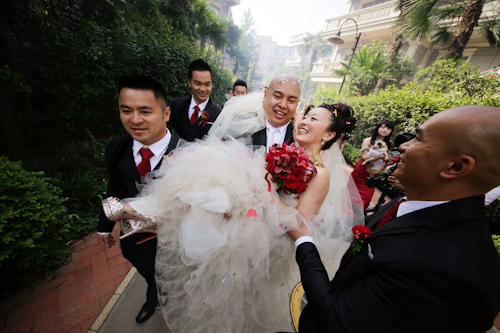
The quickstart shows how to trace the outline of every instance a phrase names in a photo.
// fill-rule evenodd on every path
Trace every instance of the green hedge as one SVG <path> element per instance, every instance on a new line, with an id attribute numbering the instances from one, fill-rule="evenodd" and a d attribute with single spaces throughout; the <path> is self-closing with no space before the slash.
<path id="1" fill-rule="evenodd" d="M 360 158 L 361 154 L 360 149 L 356 148 L 351 144 L 347 142 L 344 147 L 343 152 L 342 150 L 345 159 L 347 163 L 354 167 L 357 162 Z"/>
<path id="2" fill-rule="evenodd" d="M 499 255 L 500 255 L 500 236 L 498 235 L 494 235 L 492 236 L 495 247 Z"/>
<path id="3" fill-rule="evenodd" d="M 2 289 L 0 297 L 4 296 L 9 292 L 27 285 L 51 272 L 62 264 L 67 257 L 66 234 L 68 230 L 67 224 L 62 217 L 66 210 L 63 204 L 64 200 L 60 195 L 62 191 L 54 186 L 49 179 L 44 177 L 42 172 L 28 172 L 24 170 L 19 162 L 11 162 L 6 157 L 0 156 L 0 278 L 2 282 Z"/>
<path id="4" fill-rule="evenodd" d="M 430 67 L 422 70 L 415 75 L 421 81 L 411 82 L 400 89 L 391 87 L 381 91 L 378 95 L 372 94 L 365 96 L 353 96 L 339 95 L 336 87 L 318 89 L 314 99 L 315 103 L 322 102 L 343 102 L 353 107 L 357 118 L 357 127 L 352 136 L 351 143 L 356 147 L 360 147 L 363 139 L 371 135 L 371 131 L 376 124 L 385 119 L 391 120 L 396 123 L 395 133 L 402 131 L 411 131 L 415 129 L 433 115 L 448 108 L 464 105 L 477 105 L 500 106 L 500 98 L 498 94 L 500 90 L 500 80 L 494 76 L 480 77 L 479 68 L 471 66 L 468 62 L 449 60 L 441 60 L 436 62 Z"/>

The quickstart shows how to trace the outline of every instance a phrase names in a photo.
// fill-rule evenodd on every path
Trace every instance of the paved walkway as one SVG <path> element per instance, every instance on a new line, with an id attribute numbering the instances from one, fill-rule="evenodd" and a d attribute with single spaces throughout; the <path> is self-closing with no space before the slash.
<path id="1" fill-rule="evenodd" d="M 51 277 L 30 288 L 23 291 L 9 299 L 0 301 L 0 332 L 10 333 L 39 332 L 87 332 L 92 326 L 126 276 L 132 266 L 122 255 L 118 243 L 112 248 L 105 248 L 99 244 L 95 233 L 74 244 L 73 249 L 69 263 L 61 268 Z M 118 227 L 113 232 L 118 236 Z"/>

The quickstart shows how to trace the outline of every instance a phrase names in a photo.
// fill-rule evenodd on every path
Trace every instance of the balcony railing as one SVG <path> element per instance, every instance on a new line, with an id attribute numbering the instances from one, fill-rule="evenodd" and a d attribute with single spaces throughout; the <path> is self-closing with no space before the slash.
<path id="1" fill-rule="evenodd" d="M 296 65 L 300 64 L 302 61 L 302 57 L 291 57 L 293 58 L 289 58 L 285 59 L 285 66 L 289 66 Z"/>
<path id="2" fill-rule="evenodd" d="M 337 62 L 321 62 L 319 61 L 314 63 L 313 68 L 311 74 L 312 76 L 317 75 L 323 75 L 334 76 L 333 71 L 341 69 L 342 67 L 341 63 Z"/>
<path id="3" fill-rule="evenodd" d="M 362 31 L 362 26 L 372 23 L 395 20 L 399 15 L 399 11 L 395 9 L 396 1 L 391 1 L 382 4 L 370 7 L 352 12 L 348 14 L 327 20 L 327 26 L 324 32 L 333 31 L 337 32 L 344 21 L 348 18 L 354 19 Z M 342 28 L 343 31 L 354 30 L 355 26 L 353 21 L 350 20 L 345 22 Z"/>

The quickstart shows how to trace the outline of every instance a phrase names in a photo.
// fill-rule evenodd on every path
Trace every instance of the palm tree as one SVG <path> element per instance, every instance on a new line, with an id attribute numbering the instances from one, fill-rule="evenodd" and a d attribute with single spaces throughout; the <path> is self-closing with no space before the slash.
<path id="1" fill-rule="evenodd" d="M 195 39 L 200 41 L 201 48 L 205 46 L 207 39 L 211 41 L 218 50 L 228 44 L 227 34 L 228 24 L 222 17 L 218 17 L 207 5 L 208 2 L 204 0 L 195 0 L 191 7 L 189 6 L 191 26 L 192 33 Z"/>
<path id="2" fill-rule="evenodd" d="M 412 62 L 409 60 L 403 60 L 399 57 L 396 65 L 390 64 L 391 55 L 386 45 L 375 39 L 373 45 L 364 45 L 353 57 L 351 63 L 347 62 L 342 62 L 342 69 L 333 71 L 337 76 L 346 76 L 351 88 L 355 90 L 359 95 L 363 96 L 368 94 L 374 90 L 377 85 L 377 82 L 381 79 L 388 83 L 399 84 L 405 76 L 409 75 L 412 71 Z"/>
<path id="3" fill-rule="evenodd" d="M 480 33 L 489 43 L 492 47 L 500 46 L 500 35 L 499 30 L 500 20 L 495 17 L 485 17 L 485 22 L 479 23 L 480 18 L 482 18 L 482 11 L 485 4 L 497 0 L 457 0 L 445 5 L 440 0 L 408 0 L 407 6 L 401 15 L 401 19 L 398 24 L 397 33 L 401 35 L 404 40 L 411 40 L 427 38 L 433 47 L 442 48 L 446 49 L 446 57 L 461 57 L 467 43 L 474 29 L 477 25 Z"/>
<path id="4" fill-rule="evenodd" d="M 307 55 L 311 54 L 310 63 L 310 70 L 312 70 L 313 65 L 317 60 L 319 56 L 325 56 L 332 51 L 332 46 L 326 43 L 321 36 L 319 32 L 315 35 L 304 37 L 304 45 L 301 51 L 302 55 Z"/>

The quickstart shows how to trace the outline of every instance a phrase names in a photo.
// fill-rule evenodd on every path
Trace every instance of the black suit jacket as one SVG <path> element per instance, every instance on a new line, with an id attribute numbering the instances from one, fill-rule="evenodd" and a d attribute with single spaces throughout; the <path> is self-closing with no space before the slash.
<path id="1" fill-rule="evenodd" d="M 252 141 L 253 145 L 258 146 L 266 146 L 267 144 L 267 129 L 265 126 L 265 128 L 257 132 L 252 135 Z M 293 142 L 293 138 L 292 133 L 293 127 L 291 123 L 288 124 L 286 131 L 284 141 L 285 143 L 289 143 Z"/>
<path id="2" fill-rule="evenodd" d="M 301 273 L 302 282 L 309 303 L 302 313 L 299 324 L 300 332 L 462 332 L 475 332 L 482 333 L 491 328 L 494 319 L 500 309 L 500 258 L 494 247 L 484 216 L 484 195 L 458 200 L 406 214 L 375 230 L 361 252 L 354 256 L 347 252 L 334 279 L 330 282 L 315 246 L 311 243 L 303 243 L 298 247 L 296 257 Z"/>
<path id="3" fill-rule="evenodd" d="M 204 111 L 208 112 L 210 118 L 204 127 L 201 117 L 192 125 L 189 123 L 188 112 L 192 96 L 187 97 L 178 97 L 173 99 L 170 106 L 171 114 L 169 124 L 179 135 L 183 139 L 187 141 L 193 141 L 196 139 L 200 139 L 207 134 L 213 123 L 217 118 L 221 111 L 221 108 L 215 104 L 214 104 L 210 98 Z"/>
<path id="4" fill-rule="evenodd" d="M 105 156 L 109 179 L 106 197 L 114 196 L 121 199 L 136 196 L 138 193 L 138 186 L 141 182 L 141 178 L 137 170 L 132 152 L 133 139 L 129 134 L 115 138 L 108 143 L 105 150 Z M 111 232 L 116 222 L 108 221 L 102 211 L 99 219 L 98 232 Z M 172 137 L 165 154 L 167 154 L 177 146 L 180 138 L 178 134 L 173 129 L 169 128 Z M 155 170 L 161 166 L 162 159 L 155 168 Z"/>

